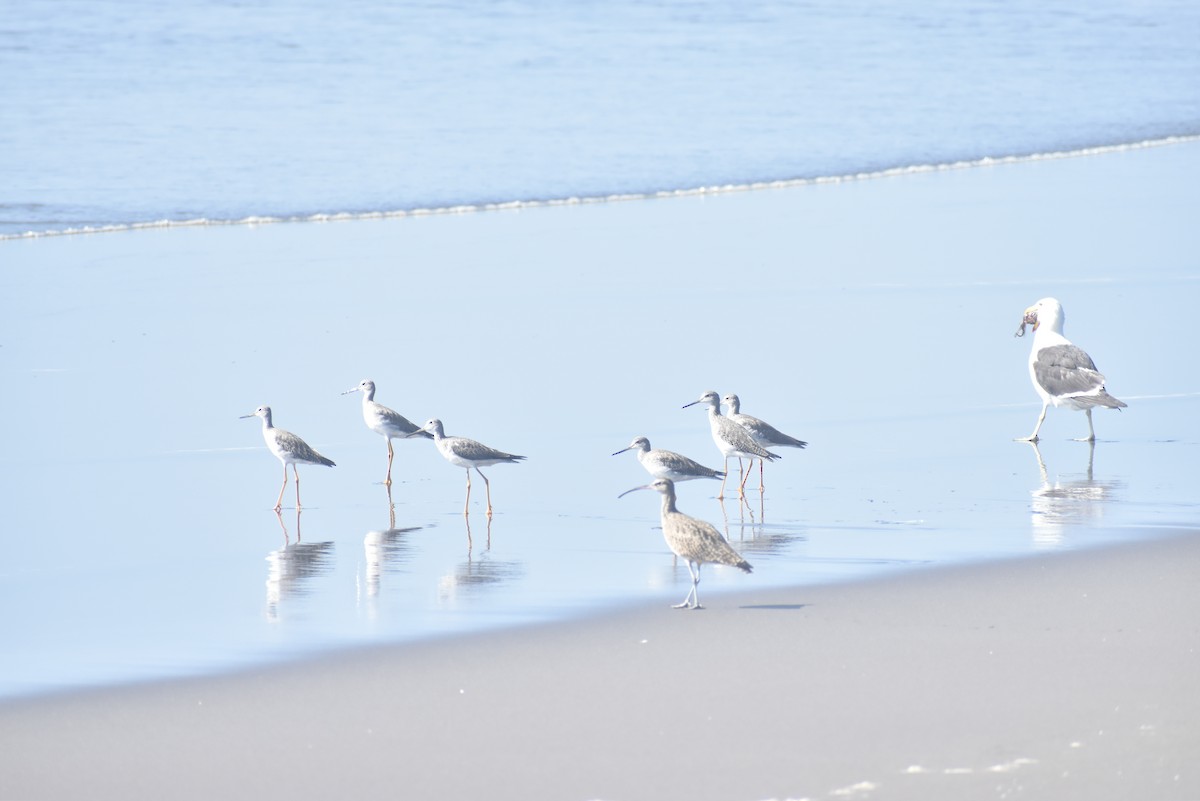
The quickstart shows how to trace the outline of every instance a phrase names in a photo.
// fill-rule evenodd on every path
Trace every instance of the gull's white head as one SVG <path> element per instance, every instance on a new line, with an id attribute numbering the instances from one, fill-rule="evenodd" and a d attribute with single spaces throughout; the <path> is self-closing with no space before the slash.
<path id="1" fill-rule="evenodd" d="M 1027 325 L 1031 325 L 1035 333 L 1043 325 L 1061 335 L 1065 316 L 1061 303 L 1056 298 L 1043 298 L 1025 310 L 1022 322 L 1015 336 L 1023 336 Z"/>

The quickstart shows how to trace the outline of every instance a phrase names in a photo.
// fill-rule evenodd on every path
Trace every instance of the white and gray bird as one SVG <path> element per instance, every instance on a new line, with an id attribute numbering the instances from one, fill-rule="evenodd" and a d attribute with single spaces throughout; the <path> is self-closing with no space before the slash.
<path id="1" fill-rule="evenodd" d="M 721 414 L 720 409 L 720 396 L 714 391 L 709 390 L 703 393 L 699 399 L 683 406 L 685 408 L 702 403 L 707 404 L 709 408 L 708 414 L 712 439 L 725 458 L 724 469 L 728 473 L 728 459 L 732 456 L 737 458 L 774 460 L 781 457 L 769 451 L 757 443 L 746 429 Z M 749 474 L 744 471 L 739 487 L 739 496 L 744 498 L 744 486 Z M 721 492 L 723 496 L 725 482 L 723 478 Z"/>
<path id="2" fill-rule="evenodd" d="M 1086 412 L 1089 429 L 1088 437 L 1076 440 L 1094 442 L 1095 436 L 1092 418 L 1092 409 L 1097 406 L 1116 409 L 1125 408 L 1127 404 L 1109 395 L 1105 387 L 1105 377 L 1098 372 L 1091 357 L 1064 336 L 1063 327 L 1065 316 L 1061 303 L 1053 298 L 1044 298 L 1025 310 L 1022 322 L 1015 336 L 1023 336 L 1027 325 L 1032 325 L 1034 334 L 1029 363 L 1030 376 L 1035 389 L 1043 400 L 1043 406 L 1033 433 L 1019 441 L 1037 442 L 1049 405 Z"/>
<path id="3" fill-rule="evenodd" d="M 785 434 L 766 422 L 756 417 L 740 413 L 740 400 L 738 395 L 732 393 L 724 395 L 722 401 L 728 408 L 727 417 L 745 428 L 758 444 L 765 448 L 780 447 L 793 447 L 802 449 L 806 447 L 808 443 Z M 760 492 L 764 491 L 763 460 L 759 459 L 760 469 Z M 750 464 L 751 470 L 753 465 L 753 459 Z"/>
<path id="4" fill-rule="evenodd" d="M 261 418 L 263 436 L 268 448 L 283 464 L 283 483 L 274 509 L 277 513 L 282 507 L 282 499 L 288 480 L 287 467 L 291 465 L 295 479 L 297 509 L 301 509 L 300 496 L 300 481 L 297 469 L 298 464 L 311 464 L 330 467 L 335 466 L 334 462 L 320 454 L 295 434 L 273 426 L 271 408 L 267 406 L 260 406 L 252 414 L 242 415 L 240 419 L 255 417 Z"/>
<path id="5" fill-rule="evenodd" d="M 362 391 L 362 413 L 365 424 L 372 431 L 384 437 L 387 445 L 387 469 L 384 484 L 390 487 L 394 453 L 392 439 L 404 439 L 419 431 L 420 427 L 392 409 L 374 401 L 376 386 L 374 382 L 368 379 L 363 381 L 357 386 L 342 393 L 344 395 Z M 432 439 L 432 434 L 425 432 L 419 436 Z"/>
<path id="6" fill-rule="evenodd" d="M 725 474 L 707 467 L 683 455 L 663 449 L 653 449 L 648 439 L 642 435 L 633 440 L 629 446 L 612 454 L 614 456 L 632 450 L 636 450 L 636 458 L 645 470 L 654 478 L 665 478 L 676 482 L 702 478 L 723 479 Z"/>
<path id="7" fill-rule="evenodd" d="M 674 608 L 702 608 L 698 600 L 698 588 L 701 566 L 706 563 L 727 565 L 738 568 L 748 573 L 752 572 L 752 566 L 736 551 L 713 525 L 678 511 L 674 484 L 670 479 L 660 478 L 647 485 L 634 488 L 623 493 L 618 498 L 639 490 L 654 490 L 662 494 L 661 525 L 665 541 L 672 552 L 686 561 L 692 581 L 691 589 L 684 601 Z"/>
<path id="8" fill-rule="evenodd" d="M 479 467 L 505 463 L 517 463 L 527 457 L 500 451 L 468 438 L 445 435 L 442 420 L 430 419 L 418 431 L 408 435 L 410 438 L 424 432 L 431 433 L 436 446 L 445 459 L 454 465 L 464 468 L 467 472 L 467 488 L 464 515 L 468 514 L 471 486 L 470 471 L 473 467 L 484 480 L 487 496 L 487 517 L 491 517 L 493 512 L 490 496 L 490 483 Z"/>

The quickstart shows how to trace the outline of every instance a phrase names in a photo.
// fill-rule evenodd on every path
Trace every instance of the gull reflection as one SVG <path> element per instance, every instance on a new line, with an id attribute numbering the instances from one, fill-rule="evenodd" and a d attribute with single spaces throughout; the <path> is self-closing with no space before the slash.
<path id="1" fill-rule="evenodd" d="M 412 544 L 402 535 L 422 528 L 418 526 L 397 528 L 396 523 L 395 508 L 391 501 L 390 486 L 388 490 L 389 510 L 389 519 L 387 529 L 368 531 L 364 539 L 365 577 L 360 589 L 360 604 L 365 601 L 372 613 L 376 612 L 374 602 L 379 595 L 381 580 L 384 574 L 399 572 L 400 566 L 411 560 Z"/>
<path id="2" fill-rule="evenodd" d="M 329 573 L 333 567 L 334 541 L 308 543 L 302 542 L 300 522 L 301 510 L 296 510 L 296 542 L 291 542 L 288 530 L 280 512 L 275 512 L 284 537 L 284 545 L 266 556 L 268 575 L 266 582 L 266 614 L 269 620 L 278 620 L 279 604 L 288 599 L 302 597 L 310 591 L 307 585 L 312 578 Z"/>
<path id="3" fill-rule="evenodd" d="M 441 578 L 438 585 L 439 600 L 443 603 L 453 603 L 461 593 L 469 593 L 488 587 L 498 585 L 518 578 L 524 573 L 523 568 L 519 563 L 497 559 L 490 553 L 492 518 L 487 518 L 486 548 L 482 554 L 477 557 L 473 554 L 471 529 L 468 517 L 464 518 L 466 522 L 466 528 L 468 547 L 466 560 L 458 564 L 452 573 Z"/>
<path id="4" fill-rule="evenodd" d="M 1104 505 L 1112 499 L 1114 491 L 1122 487 L 1122 482 L 1113 480 L 1097 480 L 1094 476 L 1094 462 L 1095 442 L 1089 442 L 1086 470 L 1082 478 L 1061 479 L 1057 474 L 1052 482 L 1048 470 L 1037 443 L 1030 442 L 1039 470 L 1041 486 L 1031 491 L 1031 519 L 1035 547 L 1052 548 L 1061 545 L 1067 527 L 1096 526 L 1103 517 Z"/>

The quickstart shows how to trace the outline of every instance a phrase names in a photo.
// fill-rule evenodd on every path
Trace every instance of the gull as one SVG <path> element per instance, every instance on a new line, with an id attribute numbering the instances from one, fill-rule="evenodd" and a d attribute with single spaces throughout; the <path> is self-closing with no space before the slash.
<path id="1" fill-rule="evenodd" d="M 391 487 L 391 472 L 394 454 L 392 440 L 408 438 L 410 434 L 414 434 L 421 428 L 392 409 L 374 401 L 376 386 L 373 381 L 369 379 L 340 394 L 344 395 L 362 391 L 362 413 L 365 424 L 372 431 L 384 437 L 386 441 L 388 459 L 385 486 Z M 433 436 L 425 432 L 421 436 L 429 439 Z"/>
<path id="2" fill-rule="evenodd" d="M 740 398 L 735 394 L 729 393 L 721 401 L 728 406 L 728 418 L 745 428 L 756 442 L 765 448 L 776 447 L 794 447 L 802 449 L 806 447 L 808 443 L 797 439 L 781 432 L 777 429 L 759 418 L 740 413 Z M 759 459 L 760 469 L 760 493 L 764 491 L 764 484 L 763 473 L 764 464 L 763 460 Z M 751 460 L 751 470 L 753 465 L 753 460 Z"/>
<path id="3" fill-rule="evenodd" d="M 714 391 L 709 390 L 703 393 L 699 399 L 683 406 L 685 408 L 702 403 L 707 404 L 709 408 L 708 414 L 712 438 L 725 459 L 725 472 L 728 473 L 728 459 L 732 456 L 740 458 L 774 460 L 780 458 L 777 454 L 771 453 L 756 442 L 747 430 L 720 413 L 720 396 Z M 744 484 L 749 475 L 743 471 L 742 481 L 739 486 L 739 497 L 744 497 Z M 723 478 L 721 492 L 723 497 L 725 482 Z"/>
<path id="4" fill-rule="evenodd" d="M 1050 404 L 1086 412 L 1090 435 L 1075 441 L 1095 442 L 1095 436 L 1092 418 L 1092 408 L 1098 406 L 1117 409 L 1125 408 L 1127 404 L 1109 395 L 1105 387 L 1105 377 L 1098 372 L 1092 358 L 1063 335 L 1065 315 L 1061 303 L 1053 298 L 1044 298 L 1025 310 L 1022 322 L 1015 336 L 1024 336 L 1026 325 L 1032 325 L 1034 334 L 1029 363 L 1030 376 L 1035 389 L 1043 400 L 1043 406 L 1033 433 L 1018 440 L 1038 443 L 1038 435 Z"/>
<path id="5" fill-rule="evenodd" d="M 665 478 L 676 482 L 702 478 L 724 478 L 725 473 L 708 468 L 685 456 L 671 451 L 660 449 L 652 449 L 649 440 L 642 435 L 633 440 L 629 446 L 612 454 L 614 456 L 632 450 L 637 450 L 636 457 L 644 469 L 654 478 Z"/>
<path id="6" fill-rule="evenodd" d="M 491 517 L 493 512 L 490 496 L 490 483 L 479 467 L 504 463 L 517 463 L 527 457 L 507 453 L 489 447 L 477 441 L 461 437 L 445 435 L 442 421 L 435 418 L 427 421 L 424 426 L 407 436 L 410 438 L 424 432 L 431 433 L 436 446 L 445 459 L 453 464 L 467 470 L 467 488 L 464 515 L 468 514 L 471 485 L 470 471 L 473 467 L 484 480 L 487 496 L 487 517 Z"/>
<path id="7" fill-rule="evenodd" d="M 674 484 L 670 479 L 660 478 L 647 485 L 634 488 L 622 493 L 618 498 L 639 490 L 654 490 L 662 494 L 661 525 L 665 541 L 672 552 L 686 561 L 692 581 L 691 589 L 684 601 L 673 608 L 701 609 L 698 599 L 698 589 L 701 565 L 705 563 L 720 564 L 736 567 L 747 573 L 752 572 L 752 566 L 735 550 L 715 527 L 705 521 L 687 515 L 677 510 Z"/>
<path id="8" fill-rule="evenodd" d="M 267 447 L 283 463 L 283 484 L 274 509 L 278 513 L 282 507 L 282 499 L 288 480 L 287 467 L 291 465 L 295 477 L 297 510 L 301 508 L 300 497 L 300 481 L 296 465 L 302 463 L 333 467 L 335 463 L 317 452 L 297 435 L 282 429 L 274 428 L 272 421 L 272 412 L 270 406 L 260 406 L 252 414 L 242 415 L 240 419 L 255 417 L 262 418 L 262 431 Z"/>

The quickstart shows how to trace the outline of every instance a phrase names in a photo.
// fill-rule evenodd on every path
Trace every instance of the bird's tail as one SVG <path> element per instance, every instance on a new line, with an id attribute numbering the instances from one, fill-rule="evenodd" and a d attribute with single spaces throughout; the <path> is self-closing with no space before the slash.
<path id="1" fill-rule="evenodd" d="M 1117 409 L 1126 408 L 1127 404 L 1120 400 L 1108 394 L 1105 390 L 1101 389 L 1101 391 L 1094 397 L 1095 405 L 1104 407 Z"/>

